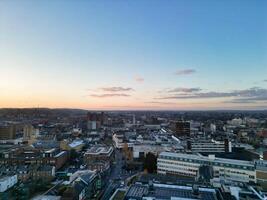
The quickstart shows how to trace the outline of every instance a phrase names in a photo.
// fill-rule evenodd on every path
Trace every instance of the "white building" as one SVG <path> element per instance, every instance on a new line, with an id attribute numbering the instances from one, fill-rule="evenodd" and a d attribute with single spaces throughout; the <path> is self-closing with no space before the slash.
<path id="1" fill-rule="evenodd" d="M 122 149 L 124 146 L 124 135 L 118 134 L 114 134 L 112 137 L 114 144 L 117 149 Z"/>
<path id="2" fill-rule="evenodd" d="M 235 118 L 229 121 L 226 122 L 229 124 L 235 126 L 239 126 L 243 124 L 243 120 L 240 118 Z"/>
<path id="3" fill-rule="evenodd" d="M 232 146 L 230 141 L 228 140 L 221 141 L 202 139 L 195 139 L 197 140 L 193 140 L 187 141 L 187 149 L 193 152 L 203 152 L 210 153 L 227 152 L 232 152 Z"/>
<path id="4" fill-rule="evenodd" d="M 133 158 L 136 159 L 140 158 L 141 157 L 145 157 L 147 153 L 150 153 L 148 152 L 155 154 L 153 155 L 157 155 L 161 153 L 161 152 L 170 151 L 172 150 L 172 148 L 168 146 L 157 145 L 143 144 L 139 144 L 137 145 L 133 145 Z"/>
<path id="5" fill-rule="evenodd" d="M 96 157 L 100 158 L 103 157 L 110 158 L 114 151 L 114 148 L 110 146 L 93 146 L 84 153 L 84 157 Z"/>
<path id="6" fill-rule="evenodd" d="M 25 140 L 29 140 L 33 138 L 37 138 L 39 135 L 40 134 L 39 129 L 35 128 L 30 124 L 28 124 L 24 126 L 23 131 L 23 139 Z"/>
<path id="7" fill-rule="evenodd" d="M 212 133 L 215 133 L 216 131 L 216 125 L 214 124 L 210 124 L 210 128 Z"/>
<path id="8" fill-rule="evenodd" d="M 162 152 L 159 156 L 157 162 L 157 168 L 159 174 L 170 174 L 187 176 L 194 177 L 198 176 L 198 171 L 200 166 L 211 166 L 213 169 L 213 174 L 214 178 L 219 178 L 223 180 L 238 182 L 256 182 L 256 173 L 255 166 L 254 162 L 249 161 L 235 160 L 231 159 L 215 158 L 215 156 L 206 156 L 191 154 L 176 153 Z"/>
<path id="9" fill-rule="evenodd" d="M 12 175 L 14 176 L 7 176 L 0 178 L 0 192 L 4 192 L 15 185 L 18 182 L 17 175 Z"/>

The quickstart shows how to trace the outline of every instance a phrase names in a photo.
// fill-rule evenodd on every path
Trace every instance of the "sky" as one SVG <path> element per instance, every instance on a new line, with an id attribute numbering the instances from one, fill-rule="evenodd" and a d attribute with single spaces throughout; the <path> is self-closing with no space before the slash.
<path id="1" fill-rule="evenodd" d="M 0 108 L 29 107 L 76 108 L 99 110 L 197 110 L 230 109 L 267 109 L 267 1 L 261 0 L 225 0 L 221 1 L 207 0 L 200 1 L 194 0 L 142 0 L 102 0 L 56 0 L 50 1 L 22 0 L 1 0 L 0 5 Z"/>

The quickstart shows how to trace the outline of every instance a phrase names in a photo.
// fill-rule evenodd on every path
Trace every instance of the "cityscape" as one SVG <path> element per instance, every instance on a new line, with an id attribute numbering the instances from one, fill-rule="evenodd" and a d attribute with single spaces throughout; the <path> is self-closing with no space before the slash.
<path id="1" fill-rule="evenodd" d="M 47 1 L 25 0 L 1 0 L 0 5 L 0 200 L 267 200 L 267 0 L 236 0 L 230 1 L 196 0 L 179 0 L 175 1 L 151 0 L 136 1 L 126 0 L 61 0 Z"/>
<path id="2" fill-rule="evenodd" d="M 38 108 L 34 109 L 0 109 L 0 118 L 1 122 L 0 131 L 1 199 L 105 199 L 177 199 L 266 199 L 265 193 L 267 186 L 267 111 L 190 111 L 186 112 L 170 111 L 92 111 L 73 109 L 53 109 Z"/>

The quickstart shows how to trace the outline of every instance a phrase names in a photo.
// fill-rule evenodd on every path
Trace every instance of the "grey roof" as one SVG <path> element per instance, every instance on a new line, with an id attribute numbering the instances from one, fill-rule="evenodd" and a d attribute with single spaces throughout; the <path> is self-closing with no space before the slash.
<path id="1" fill-rule="evenodd" d="M 88 184 L 92 181 L 96 174 L 94 173 L 89 173 L 81 175 L 81 179 Z"/>
<path id="2" fill-rule="evenodd" d="M 126 195 L 126 197 L 131 198 L 131 197 L 140 198 L 147 194 L 148 192 L 148 187 L 143 185 L 132 185 L 128 191 Z"/>
<path id="3" fill-rule="evenodd" d="M 82 181 L 77 181 L 76 183 L 75 181 L 74 188 L 76 194 L 80 194 L 81 192 L 86 186 Z"/>
<path id="4" fill-rule="evenodd" d="M 199 189 L 198 195 L 194 195 L 192 191 L 192 187 L 183 186 L 179 186 L 162 184 L 153 184 L 152 190 L 151 188 L 150 190 L 148 185 L 143 185 L 135 184 L 130 187 L 126 195 L 126 199 L 132 199 L 130 198 L 137 199 L 142 199 L 142 197 L 151 197 L 156 199 L 167 200 L 171 199 L 171 197 L 181 198 L 185 199 L 189 199 L 210 200 L 217 200 L 216 194 L 216 190 L 212 189 L 202 188 Z"/>
<path id="5" fill-rule="evenodd" d="M 239 165 L 254 167 L 254 163 L 250 161 L 238 160 L 232 159 L 228 159 L 215 157 L 215 159 L 211 159 L 208 157 L 200 155 L 192 154 L 178 153 L 166 152 L 162 152 L 161 154 L 160 152 L 159 159 L 161 156 L 165 156 L 179 158 L 184 158 L 197 160 L 210 161 L 221 163 L 229 163 Z"/>
<path id="6" fill-rule="evenodd" d="M 31 200 L 59 200 L 62 198 L 60 196 L 46 195 L 39 195 L 35 197 Z"/>

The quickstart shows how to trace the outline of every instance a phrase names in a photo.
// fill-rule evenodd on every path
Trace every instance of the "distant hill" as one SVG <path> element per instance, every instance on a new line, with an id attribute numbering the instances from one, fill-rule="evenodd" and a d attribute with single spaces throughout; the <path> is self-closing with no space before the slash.
<path id="1" fill-rule="evenodd" d="M 45 108 L 4 108 L 0 109 L 0 116 L 20 115 L 82 115 L 87 113 L 88 112 L 87 110 L 79 109 L 58 108 L 55 109 Z"/>

